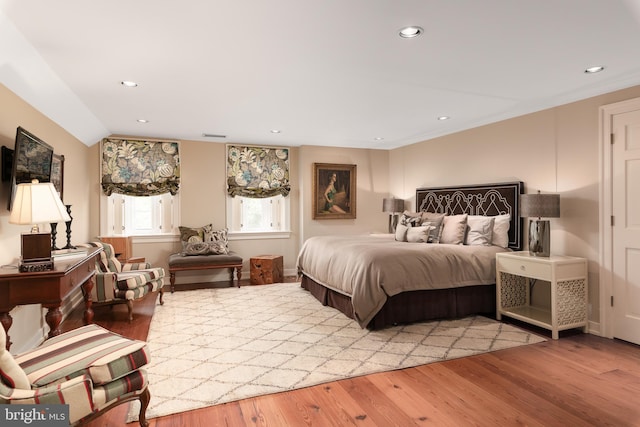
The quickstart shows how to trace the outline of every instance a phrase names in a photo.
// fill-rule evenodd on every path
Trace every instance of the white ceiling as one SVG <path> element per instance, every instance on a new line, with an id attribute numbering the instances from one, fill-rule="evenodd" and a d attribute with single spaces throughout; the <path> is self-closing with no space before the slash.
<path id="1" fill-rule="evenodd" d="M 148 0 L 0 0 L 0 82 L 90 146 L 109 134 L 291 146 L 314 145 L 390 149 L 615 90 L 640 84 L 640 0 Z M 401 39 L 397 31 L 405 25 L 419 25 L 426 31 L 417 39 Z M 589 75 L 582 71 L 592 65 L 605 65 L 605 72 Z M 139 82 L 138 88 L 126 88 L 119 84 L 125 79 Z M 203 133 L 227 135 L 227 138 L 204 138 Z M 441 115 L 451 116 L 449 121 L 437 121 Z M 142 118 L 150 121 L 144 125 L 135 121 Z"/>

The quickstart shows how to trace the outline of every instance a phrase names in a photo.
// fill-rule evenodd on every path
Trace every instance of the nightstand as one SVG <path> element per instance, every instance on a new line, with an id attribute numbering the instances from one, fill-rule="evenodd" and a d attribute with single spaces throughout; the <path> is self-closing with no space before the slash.
<path id="1" fill-rule="evenodd" d="M 587 260 L 583 258 L 555 255 L 548 257 L 535 257 L 526 252 L 502 252 L 496 255 L 496 293 L 497 309 L 496 318 L 500 321 L 503 315 L 547 329 L 552 331 L 552 339 L 558 339 L 559 331 L 580 327 L 586 332 L 588 323 L 587 305 L 588 301 L 587 276 Z M 536 279 L 550 282 L 551 302 L 551 309 L 535 307 L 531 305 L 530 296 L 531 287 Z"/>

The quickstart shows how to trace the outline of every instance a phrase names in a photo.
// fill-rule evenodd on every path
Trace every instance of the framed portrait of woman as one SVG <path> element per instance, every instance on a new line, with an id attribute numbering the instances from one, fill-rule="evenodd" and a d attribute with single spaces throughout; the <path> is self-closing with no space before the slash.
<path id="1" fill-rule="evenodd" d="M 356 219 L 356 190 L 357 188 L 356 165 L 342 164 L 314 163 L 313 168 L 313 219 Z"/>

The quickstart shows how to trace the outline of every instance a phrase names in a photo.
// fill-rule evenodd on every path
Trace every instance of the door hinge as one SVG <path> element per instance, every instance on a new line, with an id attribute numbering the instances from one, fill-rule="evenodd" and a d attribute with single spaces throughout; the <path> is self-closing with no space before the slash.
<path id="1" fill-rule="evenodd" d="M 610 136 L 610 144 L 614 145 L 613 144 L 615 143 L 614 139 L 615 141 L 614 133 L 611 133 Z"/>
<path id="2" fill-rule="evenodd" d="M 612 214 L 611 218 L 610 223 L 611 221 L 611 225 L 612 227 L 615 226 L 615 218 Z"/>
<path id="3" fill-rule="evenodd" d="M 612 295 L 610 299 L 610 302 L 612 308 L 614 305 L 614 296 Z"/>

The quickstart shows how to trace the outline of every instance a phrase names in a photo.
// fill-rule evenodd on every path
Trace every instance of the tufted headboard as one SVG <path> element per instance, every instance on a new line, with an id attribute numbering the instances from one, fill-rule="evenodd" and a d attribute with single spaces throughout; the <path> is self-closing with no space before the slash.
<path id="1" fill-rule="evenodd" d="M 509 248 L 516 250 L 522 250 L 523 242 L 523 221 L 519 214 L 520 196 L 524 191 L 524 183 L 516 181 L 504 183 L 447 187 L 422 188 L 416 189 L 416 211 L 443 213 L 451 215 L 466 213 L 470 215 L 481 215 L 490 216 L 506 214 L 511 214 L 511 219 L 509 234 Z"/>

